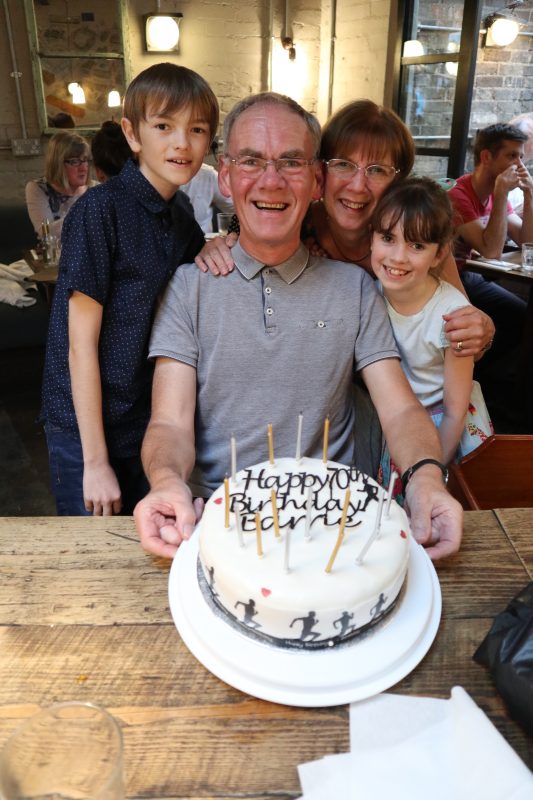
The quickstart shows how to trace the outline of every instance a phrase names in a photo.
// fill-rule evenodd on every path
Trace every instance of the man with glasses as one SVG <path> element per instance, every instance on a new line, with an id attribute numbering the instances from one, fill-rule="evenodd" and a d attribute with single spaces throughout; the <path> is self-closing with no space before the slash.
<path id="1" fill-rule="evenodd" d="M 168 287 L 153 328 L 149 354 L 156 359 L 151 419 L 143 445 L 143 464 L 152 488 L 134 512 L 142 544 L 149 552 L 172 557 L 183 539 L 189 538 L 203 503 L 192 496 L 207 497 L 222 481 L 230 463 L 230 436 L 236 437 L 238 469 L 267 458 L 267 424 L 273 424 L 276 457 L 294 456 L 298 413 L 304 413 L 301 455 L 321 457 L 324 422 L 329 417 L 329 459 L 350 465 L 353 455 L 354 412 L 350 387 L 355 369 L 367 384 L 396 464 L 408 475 L 407 492 L 415 538 L 430 546 L 431 557 L 438 558 L 458 550 L 461 534 L 461 508 L 445 491 L 437 431 L 413 394 L 402 372 L 386 311 L 369 275 L 348 263 L 332 262 L 311 255 L 300 241 L 301 222 L 311 201 L 320 197 L 323 173 L 316 158 L 321 130 L 316 119 L 288 97 L 265 92 L 238 102 L 225 120 L 225 153 L 219 173 L 220 190 L 233 198 L 240 223 L 240 237 L 232 252 L 237 268 L 224 280 L 198 270 L 195 265 L 182 266 Z"/>

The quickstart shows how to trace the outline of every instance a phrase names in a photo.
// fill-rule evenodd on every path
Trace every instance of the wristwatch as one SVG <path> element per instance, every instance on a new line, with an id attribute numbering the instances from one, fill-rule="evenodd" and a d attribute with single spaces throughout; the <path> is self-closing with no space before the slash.
<path id="1" fill-rule="evenodd" d="M 416 471 L 423 466 L 429 464 L 437 466 L 441 471 L 445 485 L 448 481 L 448 471 L 447 467 L 436 459 L 426 458 L 417 462 L 406 470 L 401 477 L 402 489 L 405 495 L 406 488 L 410 480 Z"/>

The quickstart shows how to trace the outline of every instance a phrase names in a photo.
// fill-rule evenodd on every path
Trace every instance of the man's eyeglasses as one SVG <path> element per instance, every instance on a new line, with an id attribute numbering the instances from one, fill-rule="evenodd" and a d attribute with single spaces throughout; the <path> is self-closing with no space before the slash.
<path id="1" fill-rule="evenodd" d="M 365 167 L 360 166 L 346 159 L 334 158 L 324 162 L 328 172 L 336 176 L 348 179 L 354 176 L 360 170 L 362 170 L 368 182 L 377 185 L 382 185 L 391 181 L 394 176 L 401 171 L 391 166 L 375 164 L 368 165 Z"/>
<path id="2" fill-rule="evenodd" d="M 66 164 L 73 167 L 78 167 L 85 164 L 91 164 L 93 159 L 87 158 L 71 158 L 69 159 L 65 159 L 64 162 Z"/>
<path id="3" fill-rule="evenodd" d="M 270 160 L 259 157 L 246 155 L 236 158 L 226 157 L 226 161 L 232 163 L 243 173 L 251 177 L 259 177 L 271 163 L 278 173 L 286 177 L 302 175 L 307 167 L 313 165 L 317 159 L 306 159 L 298 157 L 289 157 Z"/>

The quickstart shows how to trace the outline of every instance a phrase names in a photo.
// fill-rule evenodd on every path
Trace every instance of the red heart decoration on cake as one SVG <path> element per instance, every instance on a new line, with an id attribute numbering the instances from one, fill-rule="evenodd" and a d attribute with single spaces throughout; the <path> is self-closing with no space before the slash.
<path id="1" fill-rule="evenodd" d="M 214 500 L 215 505 L 216 504 L 221 504 L 223 501 L 221 497 L 219 497 Z"/>
<path id="2" fill-rule="evenodd" d="M 407 533 L 405 531 L 401 530 L 400 536 L 405 539 L 406 537 L 407 539 Z"/>
<path id="3" fill-rule="evenodd" d="M 266 588 L 261 588 L 261 592 L 264 597 L 267 597 L 271 594 L 271 590 Z"/>

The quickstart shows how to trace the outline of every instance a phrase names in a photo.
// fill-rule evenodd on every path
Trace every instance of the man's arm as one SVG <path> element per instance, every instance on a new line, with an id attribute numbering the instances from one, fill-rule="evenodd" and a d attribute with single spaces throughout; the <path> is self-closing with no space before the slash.
<path id="1" fill-rule="evenodd" d="M 201 511 L 202 503 L 193 504 L 191 493 L 186 482 L 194 466 L 195 459 L 194 419 L 196 403 L 196 370 L 187 364 L 168 358 L 157 358 L 152 393 L 152 415 L 142 446 L 142 458 L 144 469 L 151 486 L 149 494 L 137 504 L 134 514 L 138 532 L 144 549 L 159 556 L 173 557 L 182 541 L 189 538 Z"/>
<path id="2" fill-rule="evenodd" d="M 120 488 L 115 474 L 109 463 L 107 446 L 105 438 L 102 410 L 102 395 L 98 347 L 103 311 L 102 305 L 83 293 L 74 291 L 69 300 L 69 365 L 73 402 L 81 440 L 84 466 L 83 475 L 83 493 L 86 510 L 96 516 L 120 513 L 122 505 Z"/>
<path id="3" fill-rule="evenodd" d="M 481 219 L 473 220 L 457 227 L 456 233 L 473 248 L 486 258 L 500 258 L 508 235 L 508 195 L 509 191 L 519 185 L 517 168 L 513 165 L 497 176 L 495 183 L 493 195 L 493 207 L 486 226 Z"/>
<path id="4" fill-rule="evenodd" d="M 519 182 L 518 186 L 523 191 L 523 198 L 522 219 L 516 212 L 508 216 L 508 229 L 510 237 L 518 244 L 533 241 L 533 179 L 521 161 L 517 169 L 517 174 Z"/>
<path id="5" fill-rule="evenodd" d="M 377 411 L 392 459 L 402 473 L 420 460 L 428 457 L 442 462 L 442 454 L 437 431 L 428 414 L 414 395 L 402 370 L 399 361 L 395 359 L 385 359 L 365 367 L 361 372 Z M 428 548 L 428 554 L 435 560 L 453 554 L 459 549 L 462 535 L 462 509 L 445 489 L 440 468 L 428 463 L 414 473 L 407 486 L 406 497 L 410 512 L 412 532 L 416 540 Z"/>

